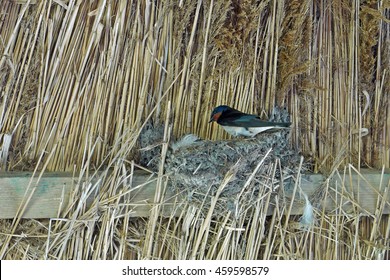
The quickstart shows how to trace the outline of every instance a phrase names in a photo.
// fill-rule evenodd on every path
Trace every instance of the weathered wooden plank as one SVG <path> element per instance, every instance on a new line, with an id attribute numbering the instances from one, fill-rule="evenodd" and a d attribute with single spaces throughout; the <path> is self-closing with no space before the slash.
<path id="1" fill-rule="evenodd" d="M 15 215 L 24 198 L 26 198 L 34 191 L 33 197 L 29 202 L 23 216 L 25 218 L 40 218 L 57 217 L 59 211 L 63 210 L 63 206 L 68 204 L 70 195 L 74 187 L 72 175 L 67 173 L 47 173 L 38 181 L 38 177 L 32 178 L 32 173 L 24 172 L 14 172 L 10 173 L 0 173 L 0 218 L 13 218 Z"/>
<path id="2" fill-rule="evenodd" d="M 353 210 L 365 214 L 374 214 L 377 209 L 382 209 L 383 214 L 390 214 L 390 199 L 388 193 L 390 174 L 386 173 L 382 177 L 380 172 L 374 172 L 365 170 L 362 176 L 355 172 L 345 175 L 334 175 L 331 180 L 325 180 L 321 174 L 302 175 L 300 187 L 310 198 L 314 205 L 334 214 L 340 214 L 347 213 Z M 0 173 L 0 218 L 14 218 L 20 205 L 26 197 L 34 191 L 33 195 L 24 212 L 23 218 L 57 218 L 68 204 L 75 187 L 75 180 L 70 173 L 45 173 L 41 179 L 31 178 L 32 174 L 27 172 L 16 172 L 14 173 Z M 123 203 L 127 205 L 131 212 L 131 216 L 147 217 L 153 205 L 153 201 L 156 184 L 155 180 L 150 181 L 149 175 L 137 171 L 133 177 L 132 188 Z M 302 196 L 300 199 L 298 188 L 291 215 L 301 215 L 304 206 Z M 291 182 L 285 186 L 284 196 L 290 198 L 295 184 Z M 172 210 L 173 200 L 168 200 L 164 205 L 163 213 L 169 215 Z M 327 199 L 323 200 L 321 195 L 315 193 L 320 191 L 327 193 Z M 172 193 L 167 190 L 166 197 L 173 197 Z M 91 197 L 86 204 L 90 204 L 94 197 Z M 336 205 L 342 205 L 342 208 L 337 208 Z"/>
<path id="3" fill-rule="evenodd" d="M 374 214 L 378 209 L 382 209 L 383 214 L 390 214 L 390 196 L 388 193 L 390 185 L 390 174 L 387 170 L 383 175 L 378 171 L 364 169 L 359 173 L 352 171 L 346 172 L 346 174 L 337 173 L 327 180 L 321 175 L 309 175 L 303 176 L 302 188 L 311 198 L 312 203 L 317 203 L 322 205 L 328 213 L 335 214 L 343 214 L 353 212 L 358 212 L 364 214 Z M 317 200 L 314 192 L 318 192 L 322 187 L 322 192 L 328 191 L 325 201 L 321 201 L 319 196 Z M 386 201 L 383 206 L 379 205 L 382 201 Z"/>

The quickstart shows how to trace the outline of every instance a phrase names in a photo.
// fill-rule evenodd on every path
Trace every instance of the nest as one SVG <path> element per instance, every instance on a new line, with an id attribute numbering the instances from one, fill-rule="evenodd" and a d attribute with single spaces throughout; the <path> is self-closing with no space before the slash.
<path id="1" fill-rule="evenodd" d="M 267 192 L 276 193 L 280 187 L 289 188 L 291 181 L 285 179 L 297 174 L 301 158 L 299 152 L 291 148 L 290 141 L 290 129 L 280 129 L 273 132 L 264 132 L 253 138 L 237 138 L 230 140 L 213 141 L 201 140 L 193 135 L 188 135 L 171 145 L 164 165 L 166 174 L 169 174 L 170 185 L 176 192 L 184 193 L 190 203 L 200 204 L 204 207 L 205 201 L 210 201 L 209 197 L 214 197 L 229 171 L 235 173 L 219 195 L 218 207 L 225 210 L 237 206 L 237 202 L 248 204 L 254 203 L 261 193 Z M 147 126 L 141 135 L 141 154 L 142 164 L 157 172 L 161 157 L 160 154 L 161 148 L 153 145 L 161 141 L 163 131 L 162 127 L 153 128 L 152 126 Z M 290 121 L 286 110 L 275 110 L 270 120 L 282 122 Z M 309 169 L 310 165 L 305 163 L 304 168 Z M 145 149 L 148 145 L 152 149 Z"/>

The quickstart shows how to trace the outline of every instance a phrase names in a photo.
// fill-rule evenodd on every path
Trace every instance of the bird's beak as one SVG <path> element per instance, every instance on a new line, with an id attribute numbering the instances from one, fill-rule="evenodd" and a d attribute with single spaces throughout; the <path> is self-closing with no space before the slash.
<path id="1" fill-rule="evenodd" d="M 212 123 L 214 120 L 212 116 L 208 123 Z"/>

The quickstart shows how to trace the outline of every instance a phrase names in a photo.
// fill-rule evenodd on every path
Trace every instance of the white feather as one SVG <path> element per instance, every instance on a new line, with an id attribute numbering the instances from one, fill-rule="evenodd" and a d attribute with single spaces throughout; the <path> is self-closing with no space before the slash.
<path id="1" fill-rule="evenodd" d="M 183 137 L 178 141 L 172 144 L 171 147 L 173 151 L 175 151 L 181 148 L 187 147 L 192 145 L 199 139 L 196 135 L 192 134 L 188 134 Z"/>
<path id="2" fill-rule="evenodd" d="M 305 199 L 305 205 L 303 213 L 299 221 L 300 221 L 301 228 L 304 229 L 308 230 L 313 224 L 314 222 L 314 218 L 313 207 L 309 200 L 307 195 L 302 191 L 302 193 Z"/>

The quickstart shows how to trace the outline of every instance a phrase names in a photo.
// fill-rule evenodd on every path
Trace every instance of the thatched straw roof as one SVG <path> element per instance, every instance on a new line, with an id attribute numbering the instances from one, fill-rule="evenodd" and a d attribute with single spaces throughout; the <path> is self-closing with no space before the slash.
<path id="1" fill-rule="evenodd" d="M 169 158 L 171 142 L 191 132 L 207 143 L 218 140 L 237 144 L 220 127 L 208 124 L 211 110 L 217 105 L 226 104 L 267 119 L 275 106 L 286 107 L 293 123 L 286 146 L 312 163 L 313 171 L 331 175 L 348 166 L 377 168 L 390 167 L 390 8 L 385 1 L 216 1 L 111 1 L 53 1 L 5 0 L 0 3 L 0 171 L 30 170 L 40 174 L 51 171 L 68 171 L 80 174 L 75 183 L 74 202 L 56 220 L 22 220 L 20 214 L 12 221 L 0 220 L 0 257 L 34 259 L 99 258 L 122 259 L 150 258 L 297 259 L 364 259 L 389 258 L 389 225 L 380 212 L 364 217 L 357 207 L 354 213 L 336 216 L 314 208 L 317 224 L 303 230 L 295 226 L 300 217 L 286 216 L 285 205 L 277 205 L 274 215 L 267 218 L 264 201 L 270 202 L 272 196 L 259 187 L 253 202 L 257 207 L 245 208 L 237 218 L 228 210 L 216 218 L 209 209 L 205 211 L 190 203 L 185 206 L 188 211 L 179 217 L 161 218 L 158 203 L 147 219 L 131 219 L 126 215 L 118 215 L 118 208 L 126 197 L 121 191 L 131 187 L 132 171 L 140 165 L 140 136 L 147 123 L 161 128 L 162 140 L 158 142 L 160 163 L 153 172 L 158 176 L 155 202 L 160 202 L 164 194 L 166 172 L 174 158 Z M 225 168 L 215 192 L 233 177 L 232 169 Z M 91 208 L 85 209 L 85 198 L 91 191 L 99 194 Z M 294 180 L 298 181 L 303 163 L 295 166 Z M 277 178 L 276 174 L 266 173 L 266 181 Z M 210 206 L 216 203 L 211 196 L 204 196 Z M 275 161 L 268 162 L 267 171 L 273 170 Z M 386 203 L 386 197 L 379 196 L 377 204 Z M 250 162 L 249 169 L 256 166 L 256 162 Z M 249 178 L 242 178 L 243 185 Z"/>

